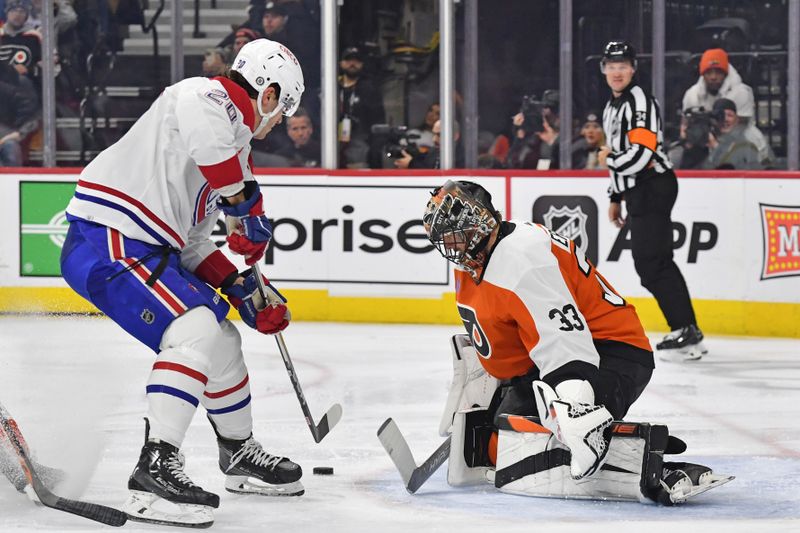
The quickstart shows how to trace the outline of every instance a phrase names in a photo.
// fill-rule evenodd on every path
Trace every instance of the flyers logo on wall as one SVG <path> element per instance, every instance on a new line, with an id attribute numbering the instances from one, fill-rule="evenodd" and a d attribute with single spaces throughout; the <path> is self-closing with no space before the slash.
<path id="1" fill-rule="evenodd" d="M 763 259 L 762 280 L 780 277 L 800 276 L 800 206 L 783 206 L 760 204 L 764 245 Z"/>
<path id="2" fill-rule="evenodd" d="M 69 225 L 66 219 L 65 209 L 75 191 L 76 183 L 54 182 L 20 182 L 20 260 L 19 271 L 21 277 L 36 276 L 60 276 L 60 255 Z"/>

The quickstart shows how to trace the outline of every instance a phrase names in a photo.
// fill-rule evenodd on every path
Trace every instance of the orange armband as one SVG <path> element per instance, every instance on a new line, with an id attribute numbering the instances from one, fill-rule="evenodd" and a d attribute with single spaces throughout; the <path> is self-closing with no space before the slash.
<path id="1" fill-rule="evenodd" d="M 655 152 L 657 145 L 657 137 L 656 133 L 650 130 L 641 127 L 630 130 L 627 135 L 628 139 L 631 144 L 639 144 Z"/>

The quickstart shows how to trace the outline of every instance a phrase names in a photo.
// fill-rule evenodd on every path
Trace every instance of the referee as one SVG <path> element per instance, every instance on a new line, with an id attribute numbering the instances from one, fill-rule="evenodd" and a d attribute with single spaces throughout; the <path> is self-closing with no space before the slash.
<path id="1" fill-rule="evenodd" d="M 606 105 L 603 114 L 603 128 L 609 145 L 601 148 L 598 157 L 599 164 L 608 168 L 611 178 L 609 220 L 620 229 L 627 223 L 630 231 L 634 264 L 642 284 L 656 299 L 672 331 L 656 347 L 662 359 L 681 361 L 699 359 L 708 352 L 702 344 L 703 334 L 698 328 L 687 285 L 678 267 L 673 260 L 671 211 L 677 197 L 678 183 L 670 162 L 663 149 L 663 134 L 658 104 L 654 98 L 644 93 L 634 80 L 637 65 L 635 51 L 631 45 L 623 41 L 611 41 L 606 45 L 601 63 L 601 69 L 612 92 L 612 97 Z M 622 217 L 621 200 L 626 202 L 628 214 L 627 220 Z"/>

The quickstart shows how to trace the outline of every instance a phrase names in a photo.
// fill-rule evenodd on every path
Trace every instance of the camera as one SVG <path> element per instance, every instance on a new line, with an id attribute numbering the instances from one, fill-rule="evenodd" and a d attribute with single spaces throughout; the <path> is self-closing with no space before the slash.
<path id="1" fill-rule="evenodd" d="M 552 89 L 544 91 L 541 99 L 537 99 L 535 95 L 523 95 L 519 112 L 524 116 L 524 122 L 521 128 L 528 132 L 534 133 L 544 131 L 544 110 L 547 108 L 558 111 L 559 103 L 559 96 L 557 91 Z"/>
<path id="2" fill-rule="evenodd" d="M 715 137 L 719 135 L 719 125 L 724 119 L 724 111 L 721 117 L 719 113 L 713 113 L 708 111 L 703 107 L 693 107 L 684 111 L 684 116 L 687 120 L 686 133 L 686 143 L 696 147 L 704 147 L 708 145 L 709 134 L 713 134 Z"/>
<path id="3" fill-rule="evenodd" d="M 391 126 L 387 124 L 375 124 L 371 126 L 371 132 L 373 136 L 380 139 L 383 146 L 383 151 L 387 157 L 397 159 L 403 157 L 402 151 L 404 150 L 413 157 L 417 157 L 421 153 L 418 146 L 415 141 L 420 138 L 420 135 L 415 133 L 409 133 L 408 127 L 404 125 L 398 126 Z"/>

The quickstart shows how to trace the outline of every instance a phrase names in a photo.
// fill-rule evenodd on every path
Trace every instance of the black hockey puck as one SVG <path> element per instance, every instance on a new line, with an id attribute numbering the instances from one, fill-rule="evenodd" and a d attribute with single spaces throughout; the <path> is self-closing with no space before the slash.
<path id="1" fill-rule="evenodd" d="M 334 471 L 335 470 L 331 467 L 314 467 L 313 470 L 313 474 L 318 475 L 333 475 Z"/>

